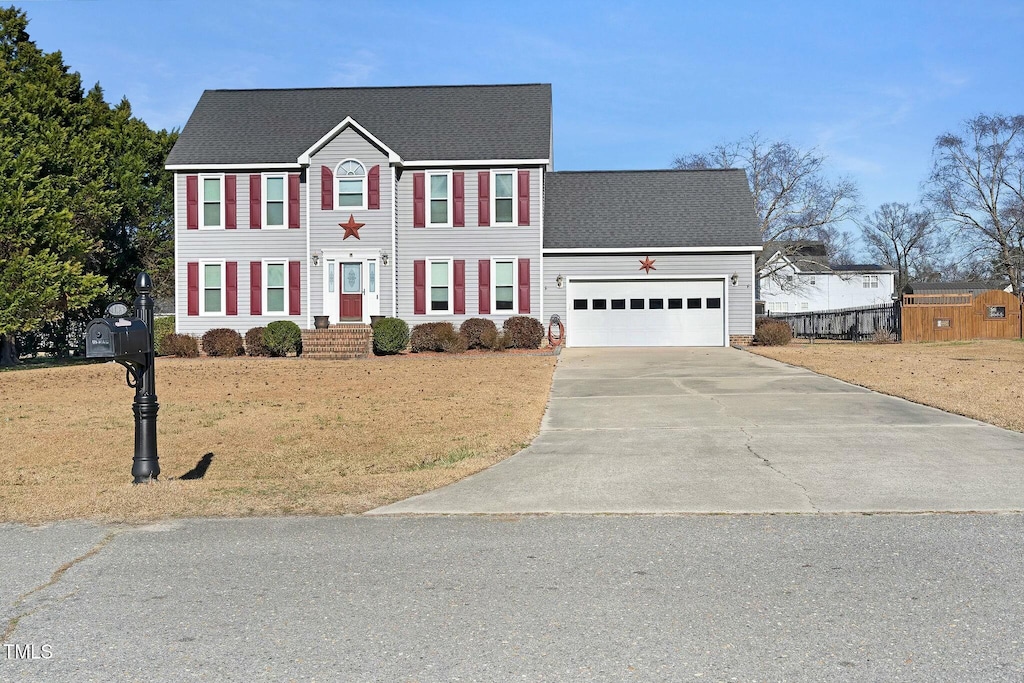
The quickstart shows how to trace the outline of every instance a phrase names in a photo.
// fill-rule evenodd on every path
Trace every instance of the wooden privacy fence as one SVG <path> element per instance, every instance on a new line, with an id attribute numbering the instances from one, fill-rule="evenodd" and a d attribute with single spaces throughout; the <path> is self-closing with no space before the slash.
<path id="1" fill-rule="evenodd" d="M 888 304 L 803 313 L 770 314 L 772 318 L 785 321 L 791 326 L 794 336 L 811 339 L 829 339 L 858 341 L 873 337 L 878 331 L 890 334 L 896 340 L 901 340 L 901 324 L 900 307 L 898 302 Z"/>
<path id="2" fill-rule="evenodd" d="M 976 296 L 970 293 L 956 294 L 908 294 L 903 296 L 902 321 L 903 341 L 948 341 L 978 339 L 1003 339 L 1022 338 L 1021 299 L 1010 293 L 999 290 L 988 290 Z"/>

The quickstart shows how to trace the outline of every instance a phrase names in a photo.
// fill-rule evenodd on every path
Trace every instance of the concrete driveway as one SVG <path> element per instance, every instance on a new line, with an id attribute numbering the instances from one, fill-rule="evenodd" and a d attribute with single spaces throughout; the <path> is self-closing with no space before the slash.
<path id="1" fill-rule="evenodd" d="M 525 513 L 626 513 L 996 511 L 1024 510 L 1024 435 L 877 393 L 736 349 L 668 349 L 567 349 L 559 359 L 549 407 L 538 438 L 519 454 L 462 482 L 372 511 L 368 514 Z"/>

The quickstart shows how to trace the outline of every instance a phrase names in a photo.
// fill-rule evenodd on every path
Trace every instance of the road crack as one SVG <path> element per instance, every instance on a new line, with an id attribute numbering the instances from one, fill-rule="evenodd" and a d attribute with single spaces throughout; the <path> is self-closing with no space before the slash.
<path id="1" fill-rule="evenodd" d="M 57 584 L 72 567 L 98 554 L 112 541 L 119 531 L 111 531 L 88 551 L 59 566 L 52 574 L 49 580 L 20 595 L 13 603 L 12 609 L 16 611 L 32 596 Z M 46 600 L 30 609 L 19 612 L 9 619 L 4 631 L 0 638 L 0 642 L 9 642 L 21 620 L 39 611 L 51 603 Z M 74 591 L 53 601 L 54 602 L 61 602 L 75 594 Z"/>
<path id="2" fill-rule="evenodd" d="M 753 447 L 753 435 L 747 432 L 745 428 L 741 427 L 739 429 L 747 439 L 745 445 L 746 449 L 766 466 L 785 480 L 791 484 L 799 488 L 808 504 L 814 512 L 821 512 L 813 502 L 805 486 L 785 473 L 777 467 L 767 458 L 756 451 Z"/>

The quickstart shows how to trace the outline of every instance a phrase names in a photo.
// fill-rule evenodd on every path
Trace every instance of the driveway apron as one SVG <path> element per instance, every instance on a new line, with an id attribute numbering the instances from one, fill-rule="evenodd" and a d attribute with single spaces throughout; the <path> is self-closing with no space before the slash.
<path id="1" fill-rule="evenodd" d="M 560 358 L 541 432 L 528 448 L 489 469 L 447 487 L 374 510 L 367 514 L 665 513 L 757 513 L 991 511 L 1024 510 L 1024 435 L 882 394 L 735 349 L 714 348 L 566 349 Z"/>

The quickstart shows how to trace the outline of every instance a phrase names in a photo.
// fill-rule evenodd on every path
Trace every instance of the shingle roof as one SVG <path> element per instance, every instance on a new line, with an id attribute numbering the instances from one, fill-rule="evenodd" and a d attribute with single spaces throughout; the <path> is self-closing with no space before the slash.
<path id="1" fill-rule="evenodd" d="M 615 248 L 724 247 L 760 246 L 761 242 L 752 197 L 744 170 L 718 170 L 591 171 L 583 172 L 552 172 L 545 175 L 544 249 Z"/>
<path id="2" fill-rule="evenodd" d="M 551 84 L 448 86 L 239 90 L 205 90 L 167 159 L 167 165 L 200 164 L 293 163 L 299 156 L 349 116 L 406 160 L 546 159 L 550 157 L 551 125 Z"/>

